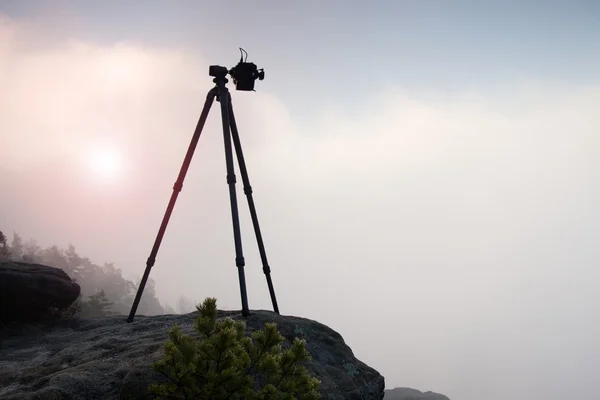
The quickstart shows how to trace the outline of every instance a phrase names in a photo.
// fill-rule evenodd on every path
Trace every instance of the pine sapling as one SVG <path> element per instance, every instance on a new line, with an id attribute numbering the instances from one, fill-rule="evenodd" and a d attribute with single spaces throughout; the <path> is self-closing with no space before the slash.
<path id="1" fill-rule="evenodd" d="M 154 370 L 166 377 L 166 382 L 149 386 L 149 390 L 159 398 L 180 399 L 208 399 L 213 400 L 236 399 L 255 400 L 262 399 L 311 400 L 320 398 L 319 389 L 320 381 L 310 375 L 308 370 L 301 364 L 311 359 L 304 340 L 296 338 L 288 349 L 283 347 L 285 339 L 278 331 L 275 323 L 265 323 L 264 329 L 253 332 L 251 336 L 245 336 L 246 326 L 245 322 L 226 318 L 217 320 L 216 298 L 207 298 L 204 302 L 196 307 L 200 314 L 193 323 L 199 340 L 183 333 L 178 325 L 174 325 L 169 332 L 163 359 L 153 365 Z"/>

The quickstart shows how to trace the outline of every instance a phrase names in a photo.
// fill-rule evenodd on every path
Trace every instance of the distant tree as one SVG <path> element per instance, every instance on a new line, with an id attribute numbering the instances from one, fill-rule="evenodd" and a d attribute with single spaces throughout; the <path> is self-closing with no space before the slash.
<path id="1" fill-rule="evenodd" d="M 81 311 L 80 315 L 86 317 L 91 318 L 95 318 L 108 316 L 115 314 L 111 310 L 113 303 L 108 300 L 103 290 L 100 290 L 99 292 L 93 295 L 87 297 L 90 299 L 81 303 Z"/>
<path id="2" fill-rule="evenodd" d="M 155 289 L 156 285 L 154 280 L 151 278 L 149 278 L 146 284 L 141 298 L 138 307 L 137 313 L 143 315 L 160 315 L 164 314 L 164 309 L 157 298 Z"/>
<path id="3" fill-rule="evenodd" d="M 63 269 L 69 276 L 74 277 L 68 267 L 65 257 L 64 251 L 57 246 L 54 245 L 50 247 L 42 250 L 37 255 L 42 259 L 44 264 L 53 267 Z"/>
<path id="4" fill-rule="evenodd" d="M 25 242 L 24 247 L 22 259 L 25 262 L 35 263 L 36 262 L 41 262 L 41 254 L 40 256 L 41 249 L 37 242 L 33 239 L 29 239 L 29 240 Z"/>
<path id="5" fill-rule="evenodd" d="M 10 250 L 8 246 L 6 237 L 2 231 L 0 231 L 0 259 L 9 259 L 11 255 L 11 254 Z"/>
<path id="6" fill-rule="evenodd" d="M 13 232 L 13 238 L 11 242 L 10 248 L 11 254 L 11 258 L 16 261 L 22 261 L 23 256 L 24 254 L 24 250 L 22 238 L 15 232 Z"/>
<path id="7" fill-rule="evenodd" d="M 100 269 L 101 274 L 96 280 L 99 286 L 105 290 L 106 295 L 113 303 L 113 311 L 123 314 L 127 314 L 129 311 L 135 295 L 135 284 L 132 282 L 123 278 L 121 269 L 116 268 L 113 263 L 105 263 Z"/>
<path id="8" fill-rule="evenodd" d="M 177 314 L 177 313 L 173 307 L 167 304 L 165 304 L 164 309 L 164 314 Z"/>
<path id="9" fill-rule="evenodd" d="M 65 270 L 68 274 L 81 275 L 82 270 L 84 267 L 85 261 L 77 253 L 74 246 L 70 243 L 65 251 L 62 252 L 62 256 L 64 264 Z"/>
<path id="10" fill-rule="evenodd" d="M 180 296 L 178 299 L 177 304 L 177 312 L 180 314 L 185 314 L 190 313 L 196 310 L 194 302 L 192 301 L 188 298 L 184 296 Z"/>
<path id="11" fill-rule="evenodd" d="M 288 349 L 282 349 L 285 340 L 274 323 L 265 323 L 264 329 L 254 331 L 250 337 L 245 335 L 246 323 L 228 318 L 217 320 L 216 298 L 208 298 L 196 308 L 200 314 L 193 323 L 199 339 L 183 333 L 178 325 L 174 325 L 168 335 L 169 339 L 165 344 L 165 358 L 154 364 L 153 368 L 167 378 L 167 383 L 150 385 L 149 390 L 161 399 L 203 399 L 210 400 L 239 399 L 255 400 L 262 399 L 311 400 L 320 398 L 319 389 L 320 384 L 319 380 L 311 376 L 302 363 L 311 359 L 304 340 L 296 338 Z"/>

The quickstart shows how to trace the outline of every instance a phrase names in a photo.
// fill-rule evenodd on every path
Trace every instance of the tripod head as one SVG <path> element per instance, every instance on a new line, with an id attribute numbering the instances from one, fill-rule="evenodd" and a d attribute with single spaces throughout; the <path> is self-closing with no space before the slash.
<path id="1" fill-rule="evenodd" d="M 258 69 L 255 63 L 247 62 L 247 53 L 244 49 L 240 48 L 242 55 L 238 64 L 229 70 L 225 67 L 216 65 L 211 65 L 209 68 L 209 75 L 216 79 L 212 80 L 216 83 L 221 82 L 227 82 L 227 74 L 231 75 L 236 86 L 236 90 L 243 91 L 254 91 L 254 86 L 256 79 L 263 80 L 265 76 L 264 69 Z M 246 54 L 246 58 L 244 60 L 244 53 Z"/>

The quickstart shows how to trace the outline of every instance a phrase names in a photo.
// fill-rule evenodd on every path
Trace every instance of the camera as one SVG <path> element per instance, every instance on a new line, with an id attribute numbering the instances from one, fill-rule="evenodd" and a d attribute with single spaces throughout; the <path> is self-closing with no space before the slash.
<path id="1" fill-rule="evenodd" d="M 247 60 L 247 52 L 240 47 L 240 51 L 243 52 L 239 63 L 228 71 L 226 67 L 215 65 L 209 66 L 209 75 L 214 77 L 217 79 L 224 79 L 228 73 L 232 78 L 237 90 L 242 91 L 254 91 L 254 87 L 256 79 L 263 81 L 265 76 L 264 69 L 258 69 L 257 65 L 251 62 L 247 62 L 244 58 L 244 52 Z"/>
<path id="2" fill-rule="evenodd" d="M 213 65 L 209 67 L 209 75 L 216 78 L 225 78 L 229 71 L 226 67 L 224 67 L 216 65 Z"/>
<path id="3" fill-rule="evenodd" d="M 263 80 L 265 75 L 264 70 L 257 68 L 256 64 L 252 63 L 244 62 L 240 61 L 236 66 L 229 71 L 237 90 L 244 91 L 254 91 L 254 86 L 256 79 Z"/>

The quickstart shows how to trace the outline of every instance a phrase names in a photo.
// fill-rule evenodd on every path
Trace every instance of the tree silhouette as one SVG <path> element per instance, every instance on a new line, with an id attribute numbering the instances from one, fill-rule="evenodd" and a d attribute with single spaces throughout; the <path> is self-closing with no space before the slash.
<path id="1" fill-rule="evenodd" d="M 22 238 L 15 232 L 13 232 L 13 238 L 10 245 L 11 257 L 13 260 L 20 261 L 22 260 L 24 248 Z"/>
<path id="2" fill-rule="evenodd" d="M 108 300 L 104 291 L 105 290 L 101 290 L 94 295 L 88 296 L 89 300 L 82 303 L 81 308 L 81 316 L 91 318 L 106 317 L 104 316 L 115 315 L 111 310 L 113 303 Z"/>
<path id="3" fill-rule="evenodd" d="M 11 253 L 9 248 L 7 244 L 7 240 L 6 237 L 2 231 L 0 231 L 0 259 L 9 259 Z"/>
<path id="4" fill-rule="evenodd" d="M 188 298 L 184 296 L 180 296 L 177 301 L 177 312 L 180 314 L 185 314 L 190 313 L 196 310 L 194 302 Z"/>

